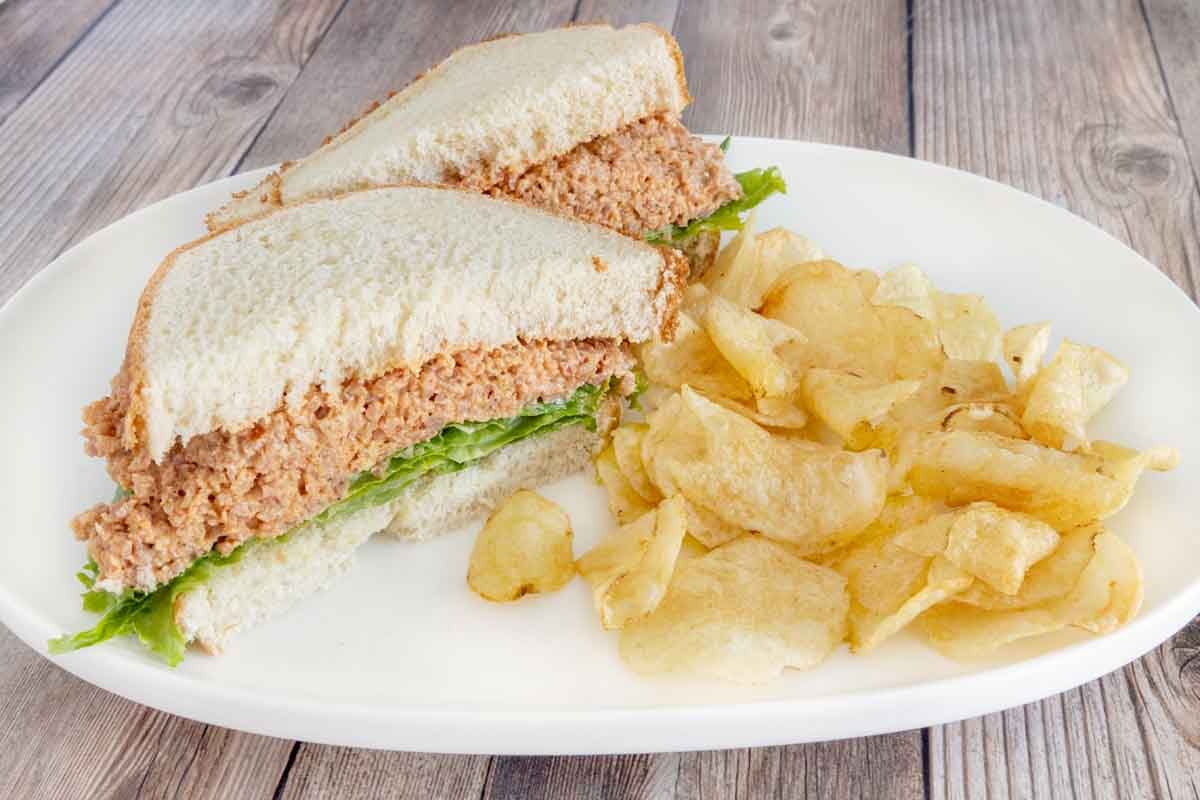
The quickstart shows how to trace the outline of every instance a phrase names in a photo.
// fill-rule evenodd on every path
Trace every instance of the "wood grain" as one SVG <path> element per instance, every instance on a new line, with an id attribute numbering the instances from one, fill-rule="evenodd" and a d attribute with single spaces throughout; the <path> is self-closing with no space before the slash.
<path id="1" fill-rule="evenodd" d="M 1197 191 L 1193 168 L 1162 79 L 1146 23 L 1137 2 L 1069 3 L 972 1 L 963 3 L 923 2 L 916 5 L 913 42 L 916 155 L 994 177 L 1051 200 L 1099 224 L 1152 260 L 1195 298 Z M 1200 685 L 1194 664 L 1200 631 L 1195 623 L 1184 633 L 1122 671 L 1053 698 L 1001 713 L 930 729 L 927 758 L 930 797 L 1104 797 L 1195 796 L 1195 776 L 1200 774 Z"/>
<path id="2" fill-rule="evenodd" d="M 337 132 L 345 123 L 359 114 L 371 102 L 383 99 L 388 91 L 402 88 L 423 71 L 438 63 L 459 47 L 500 33 L 529 31 L 564 25 L 572 19 L 574 0 L 554 0 L 544 3 L 492 2 L 481 0 L 455 3 L 452 9 L 437 0 L 406 0 L 402 5 L 386 0 L 349 0 L 305 71 L 289 89 L 282 103 L 245 157 L 239 169 L 248 169 L 302 156 L 314 150 L 326 136 Z"/>
<path id="3" fill-rule="evenodd" d="M 1192 0 L 1142 0 L 1142 5 L 1152 36 L 1153 44 L 1172 108 L 1177 119 L 1192 162 L 1193 173 L 1200 181 L 1200 5 Z"/>
<path id="4" fill-rule="evenodd" d="M 489 758 L 485 756 L 453 756 L 412 753 L 396 753 L 303 744 L 298 747 L 294 762 L 275 796 L 283 800 L 318 799 L 336 797 L 345 799 L 390 797 L 439 799 L 446 798 L 479 798 L 487 775 Z"/>
<path id="5" fill-rule="evenodd" d="M 580 0 L 575 13 L 575 21 L 580 23 L 595 22 L 607 22 L 615 27 L 641 23 L 652 23 L 667 31 L 672 31 L 681 6 L 680 0 Z"/>
<path id="6" fill-rule="evenodd" d="M 1002 3 L 969 1 L 918 3 L 914 17 L 914 92 L 916 156 L 987 175 L 1069 208 L 1132 246 L 1195 296 L 1194 269 L 1200 261 L 1200 244 L 1196 236 L 1200 210 L 1194 174 L 1155 59 L 1152 42 L 1137 0 L 1041 3 L 1036 0 L 1012 0 Z"/>
<path id="7" fill-rule="evenodd" d="M 0 163 L 0 182 L 6 197 L 0 208 L 0 302 L 69 244 L 140 206 L 227 173 L 233 167 L 314 48 L 343 0 L 271 5 L 222 0 L 200 4 L 119 3 L 0 126 L 5 158 Z"/>
<path id="8" fill-rule="evenodd" d="M 291 750 L 291 742 L 239 733 L 198 723 L 131 703 L 74 678 L 25 647 L 0 626 L 0 743 L 0 797 L 8 798 L 157 797 L 215 798 L 269 795 L 275 787 Z"/>
<path id="9" fill-rule="evenodd" d="M 27 97 L 81 38 L 117 0 L 11 0 L 0 5 L 0 123 Z"/>
<path id="10" fill-rule="evenodd" d="M 695 131 L 796 138 L 838 143 L 907 154 L 909 149 L 907 114 L 906 7 L 900 0 L 777 2 L 770 0 L 744 0 L 735 9 L 721 0 L 687 0 L 678 11 L 675 32 L 683 50 L 693 103 L 683 119 Z"/>

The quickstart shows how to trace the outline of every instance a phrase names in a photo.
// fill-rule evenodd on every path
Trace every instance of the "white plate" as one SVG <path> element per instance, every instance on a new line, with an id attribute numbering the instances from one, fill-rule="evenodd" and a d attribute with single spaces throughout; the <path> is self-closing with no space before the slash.
<path id="1" fill-rule="evenodd" d="M 1200 609 L 1200 541 L 1192 493 L 1200 482 L 1200 428 L 1194 419 L 1200 390 L 1200 312 L 1151 264 L 1091 225 L 1047 203 L 975 176 L 892 155 L 787 141 L 737 139 L 729 153 L 733 168 L 780 164 L 792 193 L 769 201 L 758 215 L 762 227 L 783 224 L 806 234 L 844 263 L 881 269 L 913 260 L 946 290 L 983 292 L 1006 325 L 1052 319 L 1057 333 L 1102 346 L 1132 367 L 1133 380 L 1095 427 L 1100 435 L 1136 445 L 1175 444 L 1184 457 L 1177 472 L 1146 476 L 1135 498 L 1111 524 L 1137 550 L 1147 576 L 1145 609 L 1133 623 L 1108 637 L 1063 636 L 1058 650 L 1030 647 L 972 667 L 951 663 L 904 634 L 865 658 L 838 652 L 819 668 L 752 689 L 700 681 L 640 679 L 623 669 L 614 637 L 600 631 L 581 580 L 556 595 L 499 608 L 472 597 L 463 582 L 472 533 L 465 530 L 424 546 L 374 540 L 365 547 L 350 578 L 263 628 L 244 634 L 221 659 L 194 654 L 171 671 L 125 640 L 54 659 L 57 664 L 92 683 L 141 703 L 207 722 L 276 736 L 347 745 L 431 751 L 497 753 L 597 753 L 758 746 L 873 734 L 979 715 L 1059 692 L 1118 668 L 1168 638 Z M 0 314 L 0 509 L 0 620 L 41 653 L 48 637 L 94 624 L 80 608 L 74 574 L 85 554 L 67 528 L 70 516 L 112 493 L 102 464 L 81 452 L 79 408 L 104 393 L 119 361 L 136 298 L 146 278 L 169 250 L 201 233 L 201 215 L 261 175 L 255 172 L 210 184 L 143 209 L 80 243 L 35 277 Z M 599 490 L 581 475 L 547 490 L 572 513 L 581 552 L 611 524 Z"/>

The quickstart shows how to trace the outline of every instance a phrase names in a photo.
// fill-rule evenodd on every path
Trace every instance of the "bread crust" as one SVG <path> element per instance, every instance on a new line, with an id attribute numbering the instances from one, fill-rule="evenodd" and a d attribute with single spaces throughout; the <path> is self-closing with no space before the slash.
<path id="1" fill-rule="evenodd" d="M 128 337 L 123 367 L 129 379 L 130 403 L 121 438 L 123 446 L 131 450 L 136 449 L 145 442 L 146 408 L 144 397 L 146 385 L 145 351 L 150 315 L 161 284 L 182 254 L 223 235 L 231 235 L 240 228 L 293 208 L 321 202 L 340 202 L 366 192 L 387 191 L 410 188 L 428 189 L 455 193 L 475 199 L 481 195 L 465 189 L 437 184 L 412 183 L 376 186 L 339 194 L 314 197 L 285 206 L 280 206 L 260 216 L 210 232 L 173 250 L 156 269 L 148 281 L 140 297 Z M 549 212 L 523 201 L 506 198 L 486 198 L 489 202 L 511 204 L 532 213 L 556 218 L 573 225 L 583 226 L 605 236 L 618 235 L 658 254 L 661 264 L 654 294 L 648 300 L 658 311 L 659 335 L 668 341 L 673 336 L 689 270 L 687 261 L 679 252 L 667 247 L 655 247 L 635 237 L 625 236 L 601 225 Z M 384 365 L 386 370 L 399 365 Z"/>

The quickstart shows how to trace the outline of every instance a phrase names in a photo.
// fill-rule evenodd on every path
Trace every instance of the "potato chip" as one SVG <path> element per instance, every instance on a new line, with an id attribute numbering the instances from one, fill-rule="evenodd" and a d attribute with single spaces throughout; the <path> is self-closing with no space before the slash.
<path id="1" fill-rule="evenodd" d="M 866 298 L 870 298 L 878 287 L 880 281 L 880 277 L 875 271 L 868 269 L 859 269 L 852 272 L 862 294 Z"/>
<path id="2" fill-rule="evenodd" d="M 653 504 L 636 491 L 619 466 L 613 444 L 608 444 L 594 460 L 597 481 L 607 490 L 609 507 L 615 518 L 622 524 L 632 522 L 653 508 Z"/>
<path id="3" fill-rule="evenodd" d="M 853 272 L 836 262 L 827 260 L 801 264 L 788 269 L 778 278 L 767 294 L 761 311 L 764 316 L 784 322 L 804 335 L 808 343 L 798 355 L 802 360 L 799 366 L 851 370 L 882 380 L 892 380 L 896 363 L 896 349 L 891 333 L 863 295 Z"/>
<path id="4" fill-rule="evenodd" d="M 955 359 L 947 359 L 942 366 L 939 384 L 939 392 L 947 403 L 973 402 L 1006 399 L 1008 395 L 1008 386 L 1000 367 L 994 361 L 978 361 Z"/>
<path id="5" fill-rule="evenodd" d="M 1052 447 L 1072 451 L 1089 445 L 1085 424 L 1108 403 L 1128 380 L 1129 372 L 1120 362 L 1100 349 L 1064 340 L 1052 360 L 1037 374 L 1025 404 L 1022 423 L 1035 440 Z"/>
<path id="6" fill-rule="evenodd" d="M 936 324 L 930 320 L 921 318 L 907 309 L 895 306 L 878 306 L 874 311 L 891 334 L 894 342 L 896 354 L 895 377 L 902 379 L 919 379 L 939 372 L 945 357 L 938 335 Z"/>
<path id="7" fill-rule="evenodd" d="M 992 588 L 988 584 L 978 581 L 957 597 L 956 601 L 987 609 L 999 610 L 1027 608 L 1045 601 L 1065 596 L 1074 588 L 1093 553 L 1093 540 L 1103 530 L 1098 524 L 1078 528 L 1063 534 L 1060 543 L 1053 553 L 1033 565 L 1026 574 L 1017 594 L 1005 594 Z"/>
<path id="8" fill-rule="evenodd" d="M 957 517 L 957 510 L 947 510 L 946 512 L 933 516 L 919 524 L 897 530 L 893 540 L 896 546 L 919 557 L 930 558 L 944 554 L 947 548 L 951 529 Z"/>
<path id="9" fill-rule="evenodd" d="M 849 603 L 843 578 L 833 571 L 805 561 L 763 537 L 749 535 L 678 566 L 666 596 L 653 613 L 628 623 L 620 633 L 620 654 L 629 667 L 642 674 L 682 672 L 746 683 L 761 683 L 778 676 L 785 667 L 806 668 L 821 663 L 844 638 Z"/>
<path id="10" fill-rule="evenodd" d="M 857 654 L 865 654 L 901 630 L 926 610 L 955 596 L 973 583 L 973 577 L 943 557 L 934 557 L 928 563 L 921 586 L 915 593 L 908 597 L 892 612 L 884 614 L 868 609 L 857 603 L 852 606 L 849 617 L 851 651 Z"/>
<path id="11" fill-rule="evenodd" d="M 676 562 L 677 566 L 689 560 L 700 557 L 708 553 L 710 548 L 706 546 L 699 540 L 689 533 L 684 535 Z"/>
<path id="12" fill-rule="evenodd" d="M 913 264 L 906 264 L 888 271 L 883 276 L 873 294 L 869 296 L 872 305 L 905 308 L 920 318 L 933 321 L 938 319 L 938 309 L 935 300 L 936 290 L 925 274 Z"/>
<path id="13" fill-rule="evenodd" d="M 662 495 L 653 484 L 645 470 L 641 457 L 641 439 L 649 429 L 648 425 L 637 423 L 620 426 L 613 431 L 611 441 L 615 460 L 620 471 L 635 492 L 648 503 L 654 504 L 663 500 Z"/>
<path id="14" fill-rule="evenodd" d="M 1049 322 L 1023 325 L 1012 328 L 1003 335 L 1002 344 L 1004 358 L 1012 373 L 1018 390 L 1027 385 L 1042 367 L 1042 361 L 1049 345 L 1051 326 Z"/>
<path id="15" fill-rule="evenodd" d="M 688 533 L 708 549 L 718 547 L 736 539 L 748 532 L 744 529 L 726 522 L 707 508 L 684 500 L 687 520 L 686 525 Z"/>
<path id="16" fill-rule="evenodd" d="M 743 308 L 755 310 L 761 307 L 768 289 L 785 269 L 797 264 L 824 258 L 820 249 L 803 237 L 781 228 L 774 228 L 755 237 L 753 257 L 741 258 L 706 282 L 713 291 Z"/>
<path id="17" fill-rule="evenodd" d="M 1092 541 L 1093 553 L 1075 585 L 1065 596 L 1047 600 L 1031 607 L 1012 610 L 985 610 L 962 603 L 952 602 L 930 610 L 921 617 L 921 625 L 932 644 L 948 656 L 967 659 L 978 657 L 1016 640 L 1054 631 L 1070 625 L 1100 633 L 1107 632 L 1131 618 L 1137 611 L 1142 599 L 1142 576 L 1133 552 L 1115 534 L 1100 532 Z"/>
<path id="18" fill-rule="evenodd" d="M 1035 443 L 982 432 L 957 431 L 921 434 L 915 448 L 906 478 L 916 492 L 959 505 L 986 499 L 1009 509 L 1031 514 L 1059 530 L 1074 528 L 1107 518 L 1125 505 L 1140 473 L 1150 462 L 1141 458 L 1109 463 L 1097 456 L 1062 452 Z"/>
<path id="19" fill-rule="evenodd" d="M 764 427 L 792 430 L 804 429 L 809 423 L 808 413 L 789 398 L 757 398 L 752 405 L 716 395 L 705 395 L 707 399 L 731 411 L 735 412 Z"/>
<path id="20" fill-rule="evenodd" d="M 919 590 L 924 581 L 930 557 L 917 555 L 895 544 L 895 532 L 884 532 L 869 537 L 865 535 L 843 551 L 837 559 L 826 564 L 845 577 L 851 597 L 865 609 L 881 616 L 890 615 Z"/>
<path id="21" fill-rule="evenodd" d="M 1047 524 L 1031 516 L 1003 509 L 991 503 L 975 503 L 957 512 L 950 530 L 944 555 L 949 561 L 1000 592 L 1010 595 L 1017 594 L 1030 567 L 1050 554 L 1058 545 L 1060 538 L 1057 532 Z"/>
<path id="22" fill-rule="evenodd" d="M 703 322 L 704 327 L 713 343 L 726 360 L 750 386 L 755 397 L 782 397 L 795 390 L 799 378 L 775 351 L 777 347 L 791 343 L 804 344 L 804 335 L 784 324 L 738 307 L 722 297 L 714 296 L 709 300 Z"/>
<path id="23" fill-rule="evenodd" d="M 942 413 L 940 429 L 944 431 L 965 431 L 986 432 L 1018 439 L 1029 439 L 1028 435 L 1021 424 L 1016 410 L 1007 404 L 999 402 L 972 402 L 956 404 L 948 407 Z"/>
<path id="24" fill-rule="evenodd" d="M 757 212 L 752 212 L 745 221 L 742 228 L 726 246 L 721 249 L 713 265 L 701 278 L 701 282 L 712 291 L 738 303 L 741 295 L 741 288 L 754 273 L 757 260 L 757 250 L 755 230 Z"/>
<path id="25" fill-rule="evenodd" d="M 938 293 L 935 297 L 940 342 L 947 357 L 953 359 L 984 361 L 997 361 L 1001 355 L 1001 333 L 998 320 L 981 296 L 970 294 L 948 294 Z"/>
<path id="26" fill-rule="evenodd" d="M 572 547 L 572 531 L 569 518 L 557 505 L 531 491 L 520 490 L 505 500 L 487 520 L 477 537 L 470 556 L 467 583 L 474 592 L 485 599 L 497 602 L 510 602 L 532 593 L 549 593 L 564 587 L 576 575 Z"/>
<path id="27" fill-rule="evenodd" d="M 799 546 L 807 554 L 835 548 L 854 537 L 878 515 L 884 503 L 888 463 L 881 452 L 853 453 L 803 440 L 773 436 L 745 418 L 711 402 L 685 386 L 678 403 L 663 407 L 650 418 L 650 430 L 643 441 L 643 460 L 652 479 L 664 494 L 680 493 L 691 502 L 710 509 L 725 522 Z"/>
<path id="28" fill-rule="evenodd" d="M 592 586 L 594 603 L 605 629 L 621 628 L 630 621 L 653 611 L 665 595 L 686 532 L 686 512 L 681 498 L 676 497 L 665 501 L 630 524 L 624 525 L 579 559 L 577 563 L 579 573 Z"/>
<path id="29" fill-rule="evenodd" d="M 913 395 L 920 387 L 920 381 L 912 380 L 885 383 L 856 374 L 812 367 L 805 375 L 801 385 L 801 395 L 810 410 L 845 441 L 847 446 L 855 450 L 863 449 L 872 443 L 871 430 L 879 425 L 895 405 Z"/>
<path id="30" fill-rule="evenodd" d="M 686 384 L 704 392 L 743 401 L 751 401 L 754 396 L 750 386 L 725 359 L 702 327 L 686 311 L 678 314 L 678 325 L 673 341 L 667 344 L 656 339 L 640 346 L 639 357 L 647 378 L 653 383 L 677 389 Z"/>

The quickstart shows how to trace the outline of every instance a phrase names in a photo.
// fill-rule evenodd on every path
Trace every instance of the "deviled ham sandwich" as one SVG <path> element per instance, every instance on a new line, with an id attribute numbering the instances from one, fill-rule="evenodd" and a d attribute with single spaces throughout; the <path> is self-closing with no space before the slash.
<path id="1" fill-rule="evenodd" d="M 172 664 L 192 641 L 215 652 L 230 635 L 283 610 L 349 567 L 354 549 L 382 528 L 417 538 L 435 534 L 483 511 L 518 486 L 550 480 L 581 468 L 635 383 L 629 343 L 671 334 L 688 268 L 680 253 L 521 204 L 454 189 L 409 186 L 368 189 L 291 205 L 184 246 L 163 261 L 142 295 L 112 394 L 85 408 L 87 452 L 104 458 L 121 496 L 78 515 L 72 526 L 93 559 L 80 577 L 88 586 L 84 607 L 105 615 L 93 630 L 54 641 L 54 651 L 74 649 L 131 633 Z"/>
<path id="2" fill-rule="evenodd" d="M 353 121 L 309 156 L 283 165 L 254 188 L 240 194 L 207 218 L 213 231 L 284 205 L 376 185 L 414 182 L 451 185 L 521 201 L 638 236 L 686 248 L 698 274 L 715 258 L 720 231 L 741 227 L 740 215 L 785 186 L 777 170 L 754 170 L 734 176 L 725 165 L 722 149 L 691 135 L 678 119 L 689 99 L 678 42 L 652 24 L 614 29 L 606 25 L 584 25 L 491 40 L 462 49 Z"/>

